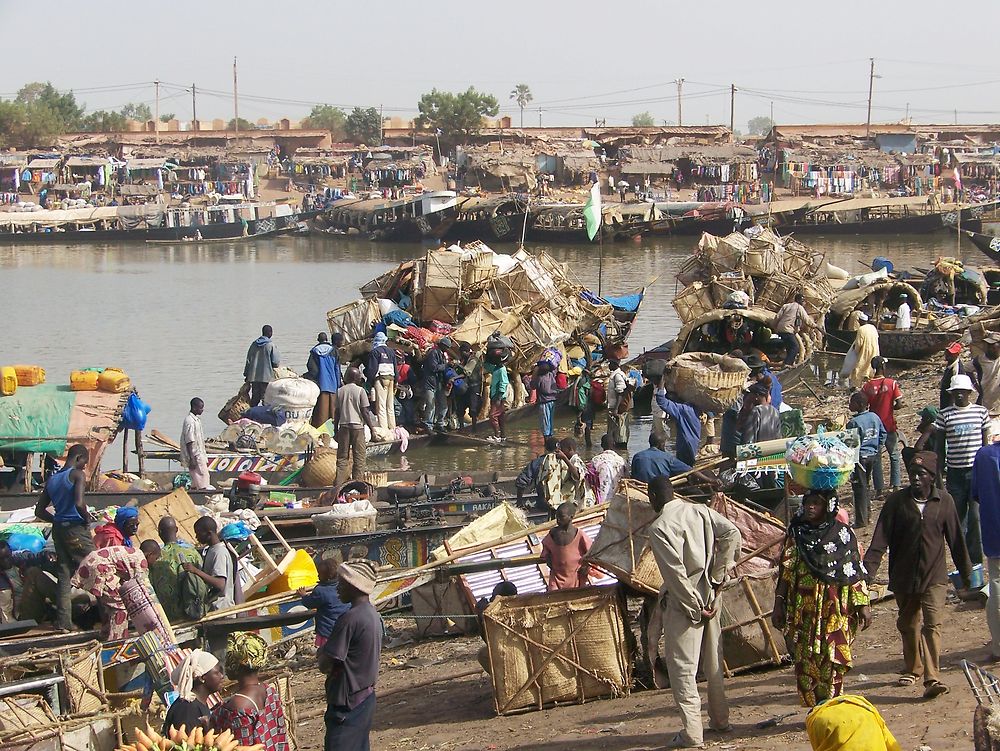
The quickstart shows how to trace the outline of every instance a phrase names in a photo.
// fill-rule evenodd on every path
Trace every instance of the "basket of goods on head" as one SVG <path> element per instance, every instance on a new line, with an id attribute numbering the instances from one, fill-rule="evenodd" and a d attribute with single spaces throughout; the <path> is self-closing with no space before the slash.
<path id="1" fill-rule="evenodd" d="M 792 480 L 798 485 L 804 488 L 816 490 L 828 490 L 837 488 L 848 480 L 858 460 L 858 448 L 849 445 L 838 435 L 820 433 L 800 437 L 793 441 L 785 452 Z"/>
<path id="2" fill-rule="evenodd" d="M 312 521 L 319 535 L 339 535 L 369 532 L 375 531 L 377 511 L 370 501 L 366 499 L 351 502 L 335 504 L 329 511 L 312 516 Z"/>
<path id="3" fill-rule="evenodd" d="M 625 620 L 624 603 L 617 587 L 589 587 L 538 594 L 497 598 L 484 610 L 483 617 L 497 712 L 503 714 L 530 708 L 540 709 L 555 703 L 581 703 L 596 698 L 628 695 L 631 683 L 631 634 Z"/>
<path id="4" fill-rule="evenodd" d="M 729 408 L 738 398 L 744 389 L 750 372 L 749 367 L 740 359 L 712 353 L 683 353 L 669 361 L 666 372 L 666 384 L 686 402 L 705 411 L 722 412 Z"/>

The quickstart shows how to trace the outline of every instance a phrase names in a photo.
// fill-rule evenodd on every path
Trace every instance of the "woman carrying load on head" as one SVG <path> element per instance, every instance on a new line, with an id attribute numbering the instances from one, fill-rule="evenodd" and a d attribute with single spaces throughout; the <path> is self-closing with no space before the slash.
<path id="1" fill-rule="evenodd" d="M 835 490 L 808 490 L 803 498 L 802 506 L 790 524 L 780 565 L 772 619 L 773 624 L 784 631 L 787 646 L 794 661 L 798 692 L 804 706 L 813 706 L 842 693 L 844 677 L 853 665 L 851 647 L 859 626 L 864 630 L 872 623 L 865 571 L 853 529 L 837 518 L 838 506 Z"/>
<path id="2" fill-rule="evenodd" d="M 236 692 L 213 710 L 211 724 L 217 732 L 231 731 L 235 740 L 242 746 L 263 745 L 264 751 L 288 751 L 287 722 L 279 695 L 274 687 L 260 680 L 259 674 L 267 662 L 267 645 L 258 635 L 247 632 L 234 632 L 228 637 L 226 657 L 226 672 L 230 678 L 237 681 Z"/>

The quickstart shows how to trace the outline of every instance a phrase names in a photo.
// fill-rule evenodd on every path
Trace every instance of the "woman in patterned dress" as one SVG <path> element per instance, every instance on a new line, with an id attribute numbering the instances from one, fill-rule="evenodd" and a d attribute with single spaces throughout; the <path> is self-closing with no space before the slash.
<path id="1" fill-rule="evenodd" d="M 231 731 L 240 746 L 262 745 L 265 751 L 288 751 L 287 722 L 277 690 L 272 686 L 261 681 L 259 675 L 267 660 L 267 645 L 258 635 L 247 632 L 231 633 L 227 641 L 226 672 L 230 678 L 237 681 L 236 692 L 212 711 L 211 725 L 218 732 Z"/>
<path id="2" fill-rule="evenodd" d="M 132 579 L 146 576 L 148 567 L 145 557 L 137 548 L 116 545 L 97 549 L 86 556 L 80 564 L 71 581 L 72 585 L 89 593 L 98 601 L 103 623 L 102 638 L 106 641 L 122 639 L 128 635 L 129 617 L 120 592 L 122 584 Z"/>
<path id="3" fill-rule="evenodd" d="M 859 625 L 865 630 L 872 622 L 864 569 L 855 535 L 848 525 L 837 519 L 838 506 L 835 491 L 808 490 L 803 498 L 802 507 L 790 524 L 780 566 L 772 619 L 773 624 L 784 631 L 786 643 L 794 661 L 798 692 L 804 706 L 812 706 L 843 693 L 843 678 L 852 666 L 851 647 Z"/>

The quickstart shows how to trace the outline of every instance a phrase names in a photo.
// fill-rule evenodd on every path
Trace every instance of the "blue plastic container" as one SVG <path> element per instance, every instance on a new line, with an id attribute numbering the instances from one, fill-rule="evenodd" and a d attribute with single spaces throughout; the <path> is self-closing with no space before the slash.
<path id="1" fill-rule="evenodd" d="M 985 583 L 983 567 L 980 563 L 972 567 L 971 577 L 970 590 L 982 589 Z M 956 570 L 949 573 L 949 579 L 956 590 L 962 589 L 963 585 L 960 572 Z"/>

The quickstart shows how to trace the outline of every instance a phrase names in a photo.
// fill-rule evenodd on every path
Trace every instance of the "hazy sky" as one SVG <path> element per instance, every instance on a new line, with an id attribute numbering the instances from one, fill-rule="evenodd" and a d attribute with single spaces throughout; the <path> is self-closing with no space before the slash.
<path id="1" fill-rule="evenodd" d="M 153 103 L 153 79 L 163 80 L 160 111 L 191 119 L 191 96 L 183 88 L 197 84 L 199 119 L 232 118 L 232 59 L 239 57 L 240 115 L 249 119 L 305 116 L 314 103 L 383 107 L 386 115 L 414 116 L 419 96 L 433 87 L 457 91 L 472 85 L 499 98 L 502 114 L 519 115 L 508 94 L 516 83 L 528 83 L 536 99 L 525 113 L 525 123 L 552 125 L 591 124 L 599 117 L 611 124 L 629 124 L 634 114 L 649 110 L 658 122 L 677 122 L 676 79 L 684 78 L 684 123 L 729 123 L 730 83 L 737 85 L 735 123 L 743 131 L 750 117 L 768 114 L 772 101 L 777 122 L 864 122 L 870 57 L 877 59 L 873 122 L 900 121 L 909 105 L 913 121 L 951 123 L 957 108 L 960 123 L 1000 121 L 1000 68 L 989 63 L 989 35 L 957 31 L 947 16 L 947 6 L 925 0 L 812 3 L 764 0 L 757 2 L 616 2 L 533 0 L 405 2 L 286 2 L 173 0 L 169 3 L 105 0 L 87 3 L 58 2 L 40 18 L 37 2 L 0 0 L 0 21 L 9 61 L 0 71 L 0 98 L 10 98 L 25 82 L 50 80 L 58 89 L 72 89 L 89 109 L 116 109 L 129 101 Z M 1000 3 L 980 2 L 972 10 L 976 29 L 996 28 L 1000 19 Z"/>

